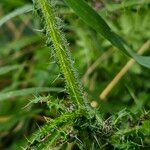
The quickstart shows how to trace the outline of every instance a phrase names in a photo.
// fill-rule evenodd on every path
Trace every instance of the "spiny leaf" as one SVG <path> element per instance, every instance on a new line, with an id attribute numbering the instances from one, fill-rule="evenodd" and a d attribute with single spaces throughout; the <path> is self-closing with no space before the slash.
<path id="1" fill-rule="evenodd" d="M 124 40 L 111 30 L 111 29 L 100 15 L 95 11 L 83 0 L 78 1 L 74 0 L 64 0 L 75 12 L 81 19 L 95 30 L 101 34 L 115 46 L 127 55 L 133 58 L 140 64 L 145 67 L 150 68 L 150 57 L 146 56 L 141 56 L 135 53 L 127 44 Z"/>
<path id="2" fill-rule="evenodd" d="M 27 147 L 36 146 L 41 144 L 39 143 L 43 142 L 42 139 L 46 139 L 44 138 L 50 135 L 49 139 L 50 138 L 52 139 L 48 140 L 48 144 L 45 145 L 47 146 L 51 146 L 57 138 L 58 136 L 58 128 L 65 127 L 69 125 L 70 127 L 73 123 L 74 119 L 80 116 L 80 111 L 76 111 L 71 113 L 66 113 L 64 114 L 52 121 L 47 122 L 41 129 L 34 133 L 34 135 L 30 138 L 29 142 L 30 140 L 30 145 Z M 52 138 L 51 136 L 52 134 Z M 34 144 L 35 143 L 37 144 Z"/>
<path id="3" fill-rule="evenodd" d="M 73 123 L 74 122 L 68 122 L 66 123 L 65 123 L 61 126 L 58 128 L 57 129 L 54 133 L 47 138 L 46 141 L 42 142 L 41 142 L 37 145 L 38 149 L 43 150 L 55 149 L 57 147 L 55 146 L 60 146 L 62 144 L 67 142 L 67 138 L 66 131 Z M 60 142 L 60 145 L 57 144 Z M 63 136 L 62 134 L 63 132 Z"/>

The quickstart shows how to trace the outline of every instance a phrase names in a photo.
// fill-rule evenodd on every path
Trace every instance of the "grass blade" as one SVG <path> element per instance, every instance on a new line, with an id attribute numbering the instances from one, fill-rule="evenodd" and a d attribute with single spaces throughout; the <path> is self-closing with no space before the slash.
<path id="1" fill-rule="evenodd" d="M 16 70 L 22 67 L 22 65 L 13 65 L 11 66 L 5 66 L 0 68 L 0 75 L 2 75 L 14 70 Z"/>
<path id="2" fill-rule="evenodd" d="M 126 54 L 127 55 L 135 59 L 136 61 L 137 62 L 143 66 L 150 68 L 150 57 L 146 56 L 141 56 L 135 53 L 127 44 L 124 40 L 111 30 L 111 29 L 107 24 L 103 18 L 95 11 L 83 0 L 78 1 L 74 0 L 64 0 L 75 12 L 81 19 L 95 30 L 98 32 L 114 45 L 116 47 Z"/>
<path id="3" fill-rule="evenodd" d="M 28 5 L 30 4 L 26 5 L 17 9 L 12 12 L 11 12 L 2 18 L 0 20 L 0 27 L 9 20 L 15 17 L 20 15 L 31 11 L 32 9 L 32 5 Z"/>
<path id="4" fill-rule="evenodd" d="M 8 92 L 4 93 L 6 92 L 2 93 L 0 93 L 0 101 L 8 99 L 14 97 L 21 96 L 25 96 L 42 92 L 61 92 L 65 89 L 60 88 L 56 88 L 52 87 L 54 88 L 44 87 L 39 87 L 35 88 L 30 88 L 19 90 L 12 91 Z"/>
<path id="5" fill-rule="evenodd" d="M 10 53 L 11 50 L 18 51 L 27 46 L 32 44 L 40 42 L 41 38 L 40 36 L 34 35 L 32 36 L 30 36 L 26 37 L 28 36 L 23 37 L 20 39 L 19 40 L 8 43 L 5 45 L 2 46 L 4 47 L 0 47 L 0 54 L 5 54 L 5 55 Z"/>

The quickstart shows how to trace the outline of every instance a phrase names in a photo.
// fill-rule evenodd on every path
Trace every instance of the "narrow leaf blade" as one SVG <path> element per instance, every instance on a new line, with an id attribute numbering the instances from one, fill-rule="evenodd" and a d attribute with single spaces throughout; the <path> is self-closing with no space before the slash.
<path id="1" fill-rule="evenodd" d="M 32 10 L 32 5 L 28 4 L 29 5 L 26 5 L 15 10 L 11 12 L 2 18 L 0 18 L 0 27 L 5 23 L 11 19 L 22 14 L 29 12 Z"/>
<path id="2" fill-rule="evenodd" d="M 76 0 L 64 0 L 75 12 L 81 19 L 95 30 L 98 32 L 114 45 L 116 47 L 127 55 L 133 58 L 140 64 L 145 67 L 150 68 L 150 57 L 148 56 L 141 56 L 135 53 L 117 34 L 113 32 L 109 26 L 107 24 L 103 18 L 95 11 L 83 0 L 78 1 Z"/>

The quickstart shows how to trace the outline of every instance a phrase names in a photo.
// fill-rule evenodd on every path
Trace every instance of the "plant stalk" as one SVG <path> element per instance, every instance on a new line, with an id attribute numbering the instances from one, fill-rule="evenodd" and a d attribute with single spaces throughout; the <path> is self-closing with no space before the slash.
<path id="1" fill-rule="evenodd" d="M 79 81 L 78 78 L 78 76 L 73 64 L 73 61 L 71 57 L 70 52 L 68 49 L 67 43 L 65 38 L 57 25 L 57 20 L 51 2 L 50 2 L 46 0 L 37 0 L 37 3 L 41 11 L 44 23 L 44 25 L 46 29 L 46 33 L 48 40 L 51 36 L 51 39 L 53 44 L 55 56 L 58 62 L 60 68 L 64 76 L 66 82 L 67 90 L 73 103 L 75 106 L 75 108 L 86 108 L 87 101 L 84 95 L 82 86 Z"/>

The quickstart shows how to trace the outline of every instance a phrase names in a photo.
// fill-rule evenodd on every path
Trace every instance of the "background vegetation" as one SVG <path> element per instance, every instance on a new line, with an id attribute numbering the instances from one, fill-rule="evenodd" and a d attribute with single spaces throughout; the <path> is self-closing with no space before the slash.
<path id="1" fill-rule="evenodd" d="M 15 0 L 11 1 L 7 0 L 1 0 L 0 5 L 0 94 L 0 149 L 20 150 L 22 146 L 25 147 L 31 135 L 41 126 L 49 120 L 55 118 L 59 115 L 56 109 L 61 106 L 62 100 L 67 101 L 68 97 L 65 91 L 65 84 L 64 79 L 56 63 L 53 58 L 53 52 L 45 44 L 45 39 L 42 35 L 42 30 L 39 19 L 32 11 L 32 1 L 28 0 Z M 107 138 L 110 133 L 109 119 L 112 115 L 113 120 L 120 119 L 117 124 L 123 128 L 129 126 L 133 129 L 130 133 L 128 129 L 129 136 L 121 132 L 112 137 L 111 144 L 108 148 L 111 149 L 115 148 L 122 149 L 134 149 L 131 147 L 136 147 L 139 149 L 147 149 L 150 145 L 150 121 L 146 121 L 142 127 L 142 133 L 134 132 L 134 128 L 141 124 L 146 120 L 149 120 L 150 98 L 150 70 L 139 65 L 128 57 L 121 53 L 99 34 L 92 29 L 79 19 L 72 10 L 68 8 L 64 2 L 58 0 L 58 13 L 60 17 L 64 22 L 63 28 L 71 50 L 74 60 L 74 64 L 79 72 L 79 76 L 88 94 L 91 106 L 98 110 L 105 121 L 105 127 L 108 127 L 103 136 Z M 149 55 L 150 43 L 150 0 L 88 0 L 89 4 L 105 19 L 112 29 L 122 37 L 136 50 L 145 55 Z M 126 138 L 122 143 L 117 139 Z M 105 88 L 109 86 L 113 86 L 111 90 Z M 103 142 L 105 148 L 108 142 Z M 49 99 L 51 104 L 45 102 Z M 135 139 L 133 143 L 131 139 Z"/>

